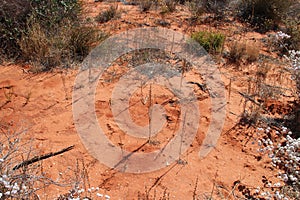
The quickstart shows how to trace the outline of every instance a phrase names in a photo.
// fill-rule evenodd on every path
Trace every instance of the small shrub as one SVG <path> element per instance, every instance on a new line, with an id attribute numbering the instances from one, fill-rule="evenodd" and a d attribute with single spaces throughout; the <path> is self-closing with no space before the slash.
<path id="1" fill-rule="evenodd" d="M 268 35 L 268 37 L 266 41 L 268 46 L 269 46 L 270 51 L 272 51 L 280 54 L 284 54 L 288 52 L 288 47 L 289 49 L 287 42 L 288 41 L 290 40 L 291 36 L 281 31 L 280 31 L 273 34 Z"/>
<path id="2" fill-rule="evenodd" d="M 39 63 L 47 67 L 52 67 L 56 65 L 58 65 L 59 59 L 58 57 L 51 52 L 50 41 L 45 33 L 41 27 L 38 23 L 34 23 L 34 24 L 29 25 L 28 30 L 29 28 L 28 33 L 22 35 L 22 36 L 19 42 L 20 48 L 24 59 L 35 63 Z"/>
<path id="3" fill-rule="evenodd" d="M 192 38 L 200 44 L 204 49 L 210 53 L 217 53 L 222 51 L 224 45 L 225 39 L 225 35 L 224 35 L 221 33 L 205 31 L 199 31 L 199 32 L 192 34 Z"/>
<path id="4" fill-rule="evenodd" d="M 256 30 L 261 32 L 265 32 L 268 30 L 276 28 L 278 24 L 287 14 L 288 8 L 290 7 L 292 0 L 280 1 L 282 0 L 242 0 L 239 5 L 239 9 L 238 16 L 242 21 L 249 22 L 252 26 L 256 28 Z"/>
<path id="5" fill-rule="evenodd" d="M 118 11 L 118 6 L 110 6 L 110 8 L 104 11 L 99 13 L 98 16 L 96 16 L 95 20 L 100 23 L 105 23 L 113 19 L 120 17 L 120 15 Z"/>
<path id="6" fill-rule="evenodd" d="M 71 32 L 70 37 L 68 41 L 68 49 L 69 49 L 73 60 L 79 61 L 83 61 L 83 60 L 88 54 L 92 48 L 96 44 L 100 41 L 101 41 L 107 36 L 101 32 L 97 29 L 93 27 L 83 26 L 79 27 L 77 27 L 73 29 L 71 29 Z"/>

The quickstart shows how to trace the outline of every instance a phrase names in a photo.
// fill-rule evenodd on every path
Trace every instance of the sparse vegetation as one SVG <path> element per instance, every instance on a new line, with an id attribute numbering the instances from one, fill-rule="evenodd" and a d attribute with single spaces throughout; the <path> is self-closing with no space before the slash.
<path id="1" fill-rule="evenodd" d="M 71 188 L 68 193 L 62 194 L 57 194 L 57 200 L 71 200 L 98 197 L 103 197 L 108 200 L 111 199 L 109 195 L 102 194 L 99 187 L 90 187 L 88 183 L 88 176 L 86 166 L 83 161 L 76 160 L 76 169 L 70 174 L 66 175 L 67 179 L 55 180 L 51 179 L 47 172 L 43 172 L 43 166 L 41 160 L 38 160 L 43 156 L 37 156 L 37 151 L 32 148 L 32 142 L 24 142 L 22 138 L 26 135 L 27 130 L 22 131 L 6 130 L 0 126 L 1 135 L 0 136 L 0 199 L 40 199 L 39 192 L 40 191 L 52 185 L 55 185 L 61 187 Z M 50 158 L 56 154 L 51 153 L 44 157 Z M 68 151 L 73 148 L 65 148 L 64 152 Z M 33 160 L 29 158 L 33 156 Z"/>
<path id="2" fill-rule="evenodd" d="M 34 164 L 30 166 L 23 167 L 19 170 L 14 170 L 14 166 L 15 166 L 25 158 L 27 158 L 35 153 L 28 145 L 24 145 L 21 140 L 25 133 L 25 131 L 15 131 L 3 130 L 1 127 L 0 146 L 0 195 L 1 199 L 37 199 L 37 191 L 38 191 L 54 183 L 51 179 L 41 172 L 39 164 Z"/>

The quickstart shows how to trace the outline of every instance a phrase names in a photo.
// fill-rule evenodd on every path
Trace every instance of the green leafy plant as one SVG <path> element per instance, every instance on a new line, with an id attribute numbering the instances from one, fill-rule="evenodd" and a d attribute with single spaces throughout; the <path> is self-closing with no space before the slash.
<path id="1" fill-rule="evenodd" d="M 218 53 L 222 51 L 224 45 L 225 39 L 225 35 L 222 34 L 222 33 L 206 31 L 200 31 L 193 34 L 192 33 L 192 38 L 200 44 L 204 49 L 210 53 Z"/>

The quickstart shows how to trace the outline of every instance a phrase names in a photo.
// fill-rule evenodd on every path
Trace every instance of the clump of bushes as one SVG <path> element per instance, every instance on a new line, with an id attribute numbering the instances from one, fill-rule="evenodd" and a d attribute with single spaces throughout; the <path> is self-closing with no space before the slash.
<path id="1" fill-rule="evenodd" d="M 69 66 L 70 63 L 82 61 L 89 52 L 92 45 L 99 41 L 103 37 L 102 33 L 94 28 L 84 24 L 81 18 L 81 3 L 77 0 L 24 0 L 8 1 L 0 0 L 0 4 L 3 5 L 0 10 L 0 53 L 7 58 L 13 58 L 32 63 L 34 65 L 39 66 L 37 70 L 49 70 L 57 66 Z"/>
<path id="2" fill-rule="evenodd" d="M 286 16 L 289 8 L 292 2 L 292 0 L 281 1 L 282 0 L 241 0 L 241 1 L 238 7 L 239 13 L 238 11 L 238 16 L 241 20 L 249 23 L 254 27 L 255 27 L 257 31 L 264 32 L 268 30 L 273 29 L 277 27 L 279 22 L 281 22 Z"/>
<path id="3" fill-rule="evenodd" d="M 192 39 L 193 39 L 199 43 L 204 49 L 210 53 L 220 53 L 222 50 L 224 46 L 225 39 L 225 35 L 222 34 L 222 33 L 206 31 L 200 31 L 193 34 L 192 35 Z"/>

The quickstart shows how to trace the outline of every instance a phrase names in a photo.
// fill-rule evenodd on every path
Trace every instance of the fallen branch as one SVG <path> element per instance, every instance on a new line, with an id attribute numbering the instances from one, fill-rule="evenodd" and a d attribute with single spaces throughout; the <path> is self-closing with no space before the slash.
<path id="1" fill-rule="evenodd" d="M 16 170 L 22 167 L 30 165 L 36 162 L 38 162 L 42 160 L 50 158 L 68 151 L 72 150 L 74 147 L 74 145 L 73 145 L 71 146 L 70 146 L 61 150 L 56 152 L 52 152 L 44 155 L 38 156 L 36 156 L 28 160 L 26 160 L 19 164 L 12 168 L 14 169 L 12 170 Z"/>

